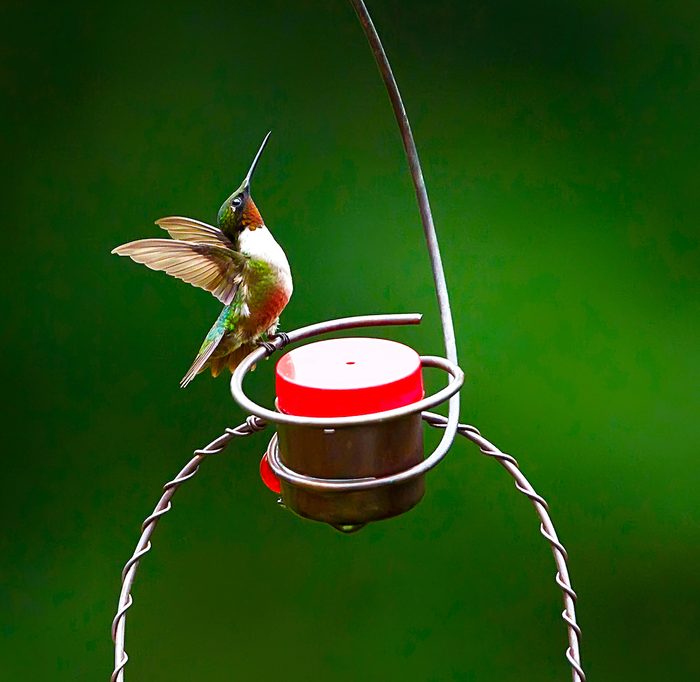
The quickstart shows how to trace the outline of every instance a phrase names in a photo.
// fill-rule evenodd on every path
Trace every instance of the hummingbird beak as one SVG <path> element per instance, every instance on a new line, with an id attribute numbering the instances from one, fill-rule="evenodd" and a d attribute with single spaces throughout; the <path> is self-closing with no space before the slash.
<path id="1" fill-rule="evenodd" d="M 240 189 L 250 189 L 250 183 L 260 157 L 266 145 L 271 134 L 271 131 L 269 131 L 262 142 L 260 147 L 255 156 L 248 172 L 244 179 Z"/>

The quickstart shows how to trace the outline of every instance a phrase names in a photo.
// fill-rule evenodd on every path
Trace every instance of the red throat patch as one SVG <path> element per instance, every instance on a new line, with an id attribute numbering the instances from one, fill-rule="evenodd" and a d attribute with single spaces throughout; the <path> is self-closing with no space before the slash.
<path id="1" fill-rule="evenodd" d="M 241 226 L 250 230 L 254 230 L 264 225 L 263 220 L 252 198 L 249 198 L 245 205 L 244 209 L 241 216 Z"/>

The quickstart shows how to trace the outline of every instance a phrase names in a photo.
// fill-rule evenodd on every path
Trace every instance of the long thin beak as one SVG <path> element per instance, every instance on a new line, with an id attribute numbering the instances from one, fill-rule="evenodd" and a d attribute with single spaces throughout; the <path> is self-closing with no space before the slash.
<path id="1" fill-rule="evenodd" d="M 249 187 L 253 175 L 260 157 L 264 149 L 271 134 L 270 130 L 265 137 L 258 151 L 255 156 L 248 172 L 241 186 L 242 187 Z"/>

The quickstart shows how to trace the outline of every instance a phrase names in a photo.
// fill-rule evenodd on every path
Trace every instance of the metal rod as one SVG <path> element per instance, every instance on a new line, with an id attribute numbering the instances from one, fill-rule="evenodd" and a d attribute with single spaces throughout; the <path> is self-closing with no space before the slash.
<path id="1" fill-rule="evenodd" d="M 152 514 L 145 519 L 141 527 L 142 533 L 132 555 L 125 565 L 122 574 L 122 585 L 116 614 L 112 624 L 112 637 L 115 645 L 114 668 L 109 682 L 124 682 L 124 669 L 129 659 L 125 649 L 126 614 L 133 602 L 131 591 L 141 558 L 152 549 L 150 539 L 160 518 L 171 509 L 171 499 L 182 484 L 195 476 L 202 461 L 207 457 L 222 452 L 233 438 L 249 435 L 265 428 L 265 422 L 257 417 L 251 416 L 242 424 L 234 428 L 229 428 L 220 436 L 205 447 L 195 451 L 194 456 L 174 479 L 165 484 L 163 493 Z"/>
<path id="2" fill-rule="evenodd" d="M 429 200 L 418 153 L 407 114 L 391 66 L 373 22 L 363 0 L 349 0 L 355 11 L 365 32 L 389 96 L 400 131 L 415 191 L 431 264 L 441 320 L 446 356 L 452 363 L 458 364 L 455 335 L 448 293 L 440 251 Z"/>
<path id="3" fill-rule="evenodd" d="M 474 442 L 483 454 L 497 460 L 514 479 L 515 487 L 531 501 L 541 521 L 540 531 L 551 547 L 557 569 L 555 580 L 562 592 L 564 605 L 562 617 L 567 626 L 569 645 L 566 651 L 566 657 L 571 667 L 573 682 L 585 682 L 586 678 L 581 664 L 580 649 L 581 630 L 576 620 L 575 604 L 577 596 L 572 587 L 567 565 L 568 553 L 558 537 L 545 500 L 542 496 L 538 494 L 520 469 L 516 459 L 510 455 L 503 452 L 481 435 L 475 427 L 459 423 L 458 433 Z M 424 411 L 423 417 L 426 422 L 437 428 L 446 428 L 447 419 L 441 415 Z"/>

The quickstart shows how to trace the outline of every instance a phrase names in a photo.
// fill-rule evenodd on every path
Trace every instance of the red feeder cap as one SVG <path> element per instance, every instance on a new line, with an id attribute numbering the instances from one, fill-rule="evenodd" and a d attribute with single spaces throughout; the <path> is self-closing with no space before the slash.
<path id="1" fill-rule="evenodd" d="M 413 349 L 397 342 L 373 338 L 345 338 L 316 342 L 290 351 L 279 360 L 276 367 L 277 408 L 284 413 L 301 416 L 324 417 L 353 416 L 383 411 L 407 405 L 422 399 L 424 394 L 420 357 Z"/>

